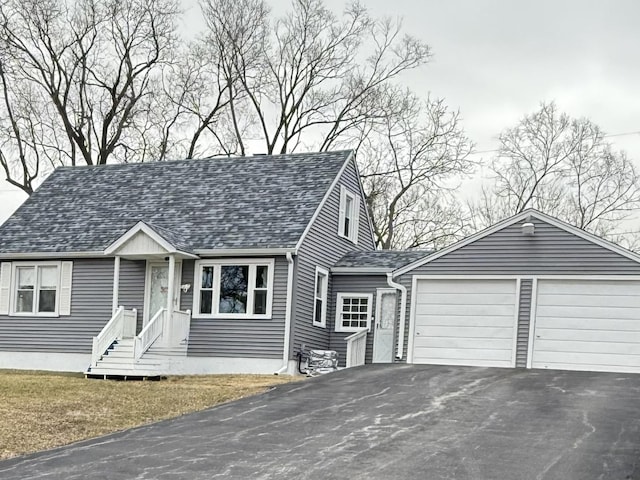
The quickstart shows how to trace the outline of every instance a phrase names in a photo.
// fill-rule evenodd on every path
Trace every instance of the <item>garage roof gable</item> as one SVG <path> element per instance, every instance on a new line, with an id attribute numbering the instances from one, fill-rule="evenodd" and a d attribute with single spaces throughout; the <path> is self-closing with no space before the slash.
<path id="1" fill-rule="evenodd" d="M 625 257 L 640 264 L 640 255 L 639 255 L 609 241 L 571 225 L 556 218 L 533 209 L 527 209 L 527 210 L 506 219 L 486 229 L 476 233 L 424 258 L 417 260 L 394 271 L 393 276 L 399 276 L 407 273 L 423 265 L 427 264 L 488 236 L 517 223 L 525 221 L 530 218 L 535 218 L 606 249 Z"/>

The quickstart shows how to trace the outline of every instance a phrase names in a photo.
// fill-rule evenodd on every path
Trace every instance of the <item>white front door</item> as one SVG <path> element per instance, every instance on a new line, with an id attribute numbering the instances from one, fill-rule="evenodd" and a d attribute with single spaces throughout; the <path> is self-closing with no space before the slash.
<path id="1" fill-rule="evenodd" d="M 167 307 L 168 283 L 168 272 L 169 270 L 168 263 L 155 263 L 147 262 L 145 306 L 144 311 L 144 324 L 148 323 L 159 310 Z M 180 296 L 181 268 L 181 263 L 176 262 L 175 267 L 174 296 L 174 308 L 179 310 Z"/>
<path id="2" fill-rule="evenodd" d="M 393 359 L 393 348 L 394 330 L 396 315 L 396 291 L 393 289 L 378 289 L 376 297 L 375 329 L 374 334 L 373 357 L 372 359 L 373 363 L 390 363 Z"/>

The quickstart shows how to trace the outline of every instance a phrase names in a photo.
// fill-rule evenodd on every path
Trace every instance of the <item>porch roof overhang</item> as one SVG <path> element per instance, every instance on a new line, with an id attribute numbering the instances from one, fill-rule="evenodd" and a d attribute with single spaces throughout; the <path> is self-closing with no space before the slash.
<path id="1" fill-rule="evenodd" d="M 103 251 L 104 255 L 113 256 L 120 256 L 130 258 L 138 258 L 159 257 L 169 255 L 174 255 L 180 258 L 200 258 L 194 253 L 176 245 L 176 241 L 171 241 L 151 226 L 142 221 L 140 221 L 116 240 Z"/>

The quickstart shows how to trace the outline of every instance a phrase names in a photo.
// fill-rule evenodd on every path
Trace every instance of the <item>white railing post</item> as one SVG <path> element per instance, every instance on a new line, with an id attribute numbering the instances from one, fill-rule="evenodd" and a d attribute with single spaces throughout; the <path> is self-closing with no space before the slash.
<path id="1" fill-rule="evenodd" d="M 175 291 L 176 287 L 175 276 L 175 254 L 169 254 L 168 277 L 167 305 L 166 307 L 167 313 L 165 319 L 165 330 L 166 340 L 164 343 L 168 344 L 171 340 L 171 335 L 173 316 Z"/>
<path id="2" fill-rule="evenodd" d="M 100 354 L 98 354 L 98 338 L 93 336 L 92 341 L 92 356 L 91 365 L 95 367 L 100 357 Z"/>
<path id="3" fill-rule="evenodd" d="M 130 338 L 135 336 L 137 323 L 137 309 L 133 309 L 129 311 L 124 311 L 123 331 L 122 338 Z"/>
<path id="4" fill-rule="evenodd" d="M 118 300 L 119 302 L 118 295 L 119 289 L 120 267 L 120 256 L 115 256 L 114 261 L 114 276 L 113 281 L 112 304 L 112 316 L 117 311 L 118 307 Z"/>

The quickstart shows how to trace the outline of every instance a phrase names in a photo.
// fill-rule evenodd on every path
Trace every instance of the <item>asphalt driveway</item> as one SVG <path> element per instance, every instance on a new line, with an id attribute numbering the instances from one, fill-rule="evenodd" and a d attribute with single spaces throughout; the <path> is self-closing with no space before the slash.
<path id="1" fill-rule="evenodd" d="M 194 414 L 38 454 L 0 462 L 0 479 L 216 479 L 483 479 L 640 479 L 640 375 L 426 366 L 367 366 L 278 387 L 267 393 Z"/>

